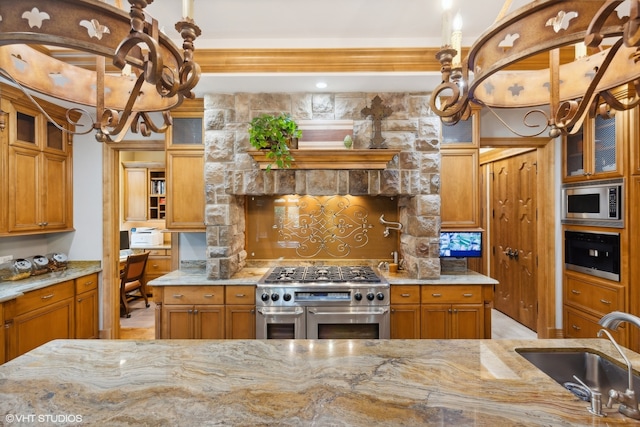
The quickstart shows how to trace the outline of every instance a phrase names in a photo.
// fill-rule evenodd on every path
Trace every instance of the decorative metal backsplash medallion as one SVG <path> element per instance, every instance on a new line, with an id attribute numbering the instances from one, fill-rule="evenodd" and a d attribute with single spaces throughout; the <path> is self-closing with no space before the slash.
<path id="1" fill-rule="evenodd" d="M 388 258 L 390 253 L 397 248 L 397 234 L 384 236 L 385 227 L 379 223 L 378 218 L 382 215 L 397 217 L 397 207 L 393 199 L 380 197 L 330 196 L 301 196 L 290 195 L 270 197 L 251 197 L 248 203 L 247 228 L 248 237 L 247 248 L 253 258 L 357 258 L 361 259 L 374 258 Z"/>

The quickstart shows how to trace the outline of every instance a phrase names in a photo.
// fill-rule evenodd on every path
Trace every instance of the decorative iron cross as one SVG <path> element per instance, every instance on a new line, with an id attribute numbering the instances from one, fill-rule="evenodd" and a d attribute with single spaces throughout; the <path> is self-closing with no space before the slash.
<path id="1" fill-rule="evenodd" d="M 366 116 L 371 116 L 372 118 L 374 133 L 371 142 L 370 148 L 374 149 L 383 148 L 388 148 L 385 143 L 385 140 L 382 136 L 382 119 L 388 117 L 392 114 L 393 110 L 388 106 L 383 105 L 382 100 L 377 94 L 372 101 L 371 107 L 366 107 L 361 110 L 361 113 Z"/>

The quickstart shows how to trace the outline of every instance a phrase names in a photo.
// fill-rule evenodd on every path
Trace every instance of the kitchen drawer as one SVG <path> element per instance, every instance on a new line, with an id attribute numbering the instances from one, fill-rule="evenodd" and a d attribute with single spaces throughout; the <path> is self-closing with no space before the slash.
<path id="1" fill-rule="evenodd" d="M 598 331 L 603 327 L 598 323 L 599 318 L 565 305 L 564 308 L 564 338 L 596 338 Z M 623 324 L 615 331 L 610 331 L 615 340 L 621 345 L 626 346 L 625 324 Z"/>
<path id="2" fill-rule="evenodd" d="M 98 273 L 93 274 L 89 275 L 79 278 L 75 280 L 75 293 L 78 294 L 95 289 L 97 289 L 98 285 Z"/>
<path id="3" fill-rule="evenodd" d="M 217 305 L 224 304 L 224 286 L 165 286 L 163 292 L 163 302 L 166 304 L 180 305 L 181 304 L 202 304 Z"/>
<path id="4" fill-rule="evenodd" d="M 420 304 L 420 285 L 391 285 L 390 288 L 391 300 L 391 304 Z"/>
<path id="5" fill-rule="evenodd" d="M 461 286 L 457 285 L 447 286 L 438 285 L 434 286 L 428 285 L 423 285 L 421 292 L 422 297 L 421 300 L 422 303 L 482 303 L 482 287 L 479 285 L 467 285 Z"/>
<path id="6" fill-rule="evenodd" d="M 171 266 L 171 258 L 155 258 L 149 257 L 146 265 L 145 272 L 148 274 L 162 274 L 170 272 Z"/>
<path id="7" fill-rule="evenodd" d="M 593 315 L 601 316 L 612 311 L 624 311 L 624 288 L 620 286 L 611 285 L 597 280 L 589 281 L 567 274 L 565 276 L 564 295 L 565 303 L 592 312 Z"/>
<path id="8" fill-rule="evenodd" d="M 230 304 L 234 305 L 239 304 L 255 304 L 255 286 L 243 286 L 226 286 L 225 293 L 225 298 L 226 304 Z"/>
<path id="9" fill-rule="evenodd" d="M 170 256 L 171 254 L 171 250 L 165 249 L 148 249 L 149 255 L 150 257 L 157 256 Z"/>
<path id="10" fill-rule="evenodd" d="M 25 294 L 15 299 L 15 312 L 16 316 L 44 307 L 74 296 L 74 280 L 70 280 L 61 283 L 25 293 Z"/>

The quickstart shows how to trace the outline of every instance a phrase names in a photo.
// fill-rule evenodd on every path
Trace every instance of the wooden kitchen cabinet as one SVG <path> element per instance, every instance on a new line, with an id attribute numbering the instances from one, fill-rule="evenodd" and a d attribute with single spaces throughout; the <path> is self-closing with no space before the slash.
<path id="1" fill-rule="evenodd" d="M 490 338 L 485 336 L 486 332 L 485 323 L 485 302 L 483 296 L 483 287 L 479 285 L 423 285 L 421 291 L 421 339 L 467 339 Z"/>
<path id="2" fill-rule="evenodd" d="M 586 120 L 580 130 L 576 134 L 566 136 L 563 146 L 563 181 L 568 182 L 595 179 L 617 178 L 623 175 L 625 137 L 624 132 L 624 114 L 622 113 L 607 119 L 598 116 Z"/>
<path id="3" fill-rule="evenodd" d="M 239 286 L 226 286 L 225 291 L 226 311 L 225 315 L 226 329 L 226 339 L 256 339 L 256 333 L 255 294 L 255 286 L 247 286 L 241 285 Z"/>
<path id="4" fill-rule="evenodd" d="M 8 113 L 7 127 L 0 137 L 4 168 L 0 168 L 2 175 L 2 183 L 0 187 L 0 200 L 4 200 L 5 208 L 0 215 L 0 234 L 7 235 L 38 234 L 73 230 L 72 157 L 72 149 L 70 136 L 50 123 L 42 113 L 32 107 L 30 102 L 15 94 L 16 98 L 12 99 L 13 89 L 3 87 L 2 109 Z M 59 125 L 69 128 L 60 107 L 51 106 L 50 115 Z"/>
<path id="5" fill-rule="evenodd" d="M 82 339 L 95 339 L 99 338 L 99 306 L 98 283 L 98 274 L 94 273 L 77 279 L 75 279 L 75 338 Z"/>
<path id="6" fill-rule="evenodd" d="M 145 283 L 171 272 L 171 249 L 153 249 L 148 251 L 150 252 L 145 269 L 145 273 L 144 277 Z"/>
<path id="7" fill-rule="evenodd" d="M 563 284 L 564 308 L 564 336 L 572 338 L 595 338 L 601 326 L 597 322 L 606 314 L 613 311 L 628 311 L 625 306 L 625 287 L 619 283 L 569 270 L 565 270 Z M 628 337 L 624 328 L 619 328 L 614 336 L 620 345 L 628 346 Z"/>
<path id="8" fill-rule="evenodd" d="M 172 111 L 173 124 L 166 133 L 166 229 L 186 232 L 191 231 L 205 231 L 205 195 L 203 122 L 204 108 L 202 99 L 187 100 L 178 108 Z"/>
<path id="9" fill-rule="evenodd" d="M 6 343 L 5 334 L 5 327 L 4 308 L 4 304 L 0 302 L 0 365 L 6 362 L 6 348 L 5 341 Z"/>
<path id="10" fill-rule="evenodd" d="M 163 163 L 151 162 L 123 162 L 124 186 L 124 217 L 125 221 L 141 221 L 164 220 L 166 213 L 165 166 Z"/>
<path id="11" fill-rule="evenodd" d="M 477 148 L 470 148 L 466 149 L 441 149 L 440 187 L 441 203 L 441 225 L 442 229 L 453 228 L 469 228 L 476 229 L 480 227 L 480 196 L 479 173 L 479 152 Z"/>
<path id="12" fill-rule="evenodd" d="M 156 331 L 160 331 L 160 338 L 167 339 L 221 339 L 225 337 L 225 323 L 224 286 L 168 286 L 153 288 L 154 299 L 160 306 L 160 319 L 155 319 L 161 323 L 156 325 Z"/>
<path id="13" fill-rule="evenodd" d="M 72 279 L 52 286 L 28 292 L 15 299 L 5 303 L 5 308 L 9 313 L 5 313 L 5 318 L 9 319 L 5 332 L 7 336 L 7 360 L 10 360 L 54 339 L 65 339 L 74 338 L 75 333 L 74 312 L 74 302 L 75 284 Z"/>
<path id="14" fill-rule="evenodd" d="M 393 339 L 419 339 L 421 336 L 421 324 L 420 285 L 392 285 L 390 291 L 391 298 L 390 303 L 391 314 L 390 319 L 390 337 Z"/>

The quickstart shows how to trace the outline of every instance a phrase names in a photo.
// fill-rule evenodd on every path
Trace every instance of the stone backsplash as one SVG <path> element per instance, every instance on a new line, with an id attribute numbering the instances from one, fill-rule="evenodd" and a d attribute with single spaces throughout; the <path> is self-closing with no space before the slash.
<path id="1" fill-rule="evenodd" d="M 319 196 L 339 194 L 397 196 L 399 217 L 403 227 L 400 238 L 399 254 L 412 278 L 436 278 L 440 276 L 439 241 L 440 219 L 439 173 L 440 169 L 440 120 L 429 109 L 429 93 L 282 93 L 272 94 L 236 93 L 232 94 L 209 94 L 205 96 L 205 159 L 207 243 L 207 274 L 211 279 L 228 278 L 247 264 L 247 248 L 245 244 L 245 196 L 262 195 L 306 194 Z M 385 170 L 284 170 L 262 171 L 249 154 L 248 124 L 253 117 L 265 113 L 277 114 L 281 112 L 290 113 L 295 120 L 330 120 L 349 119 L 354 121 L 353 148 L 367 149 L 372 136 L 372 121 L 361 113 L 377 94 L 394 112 L 382 122 L 382 134 L 388 147 L 401 150 L 388 164 Z"/>

